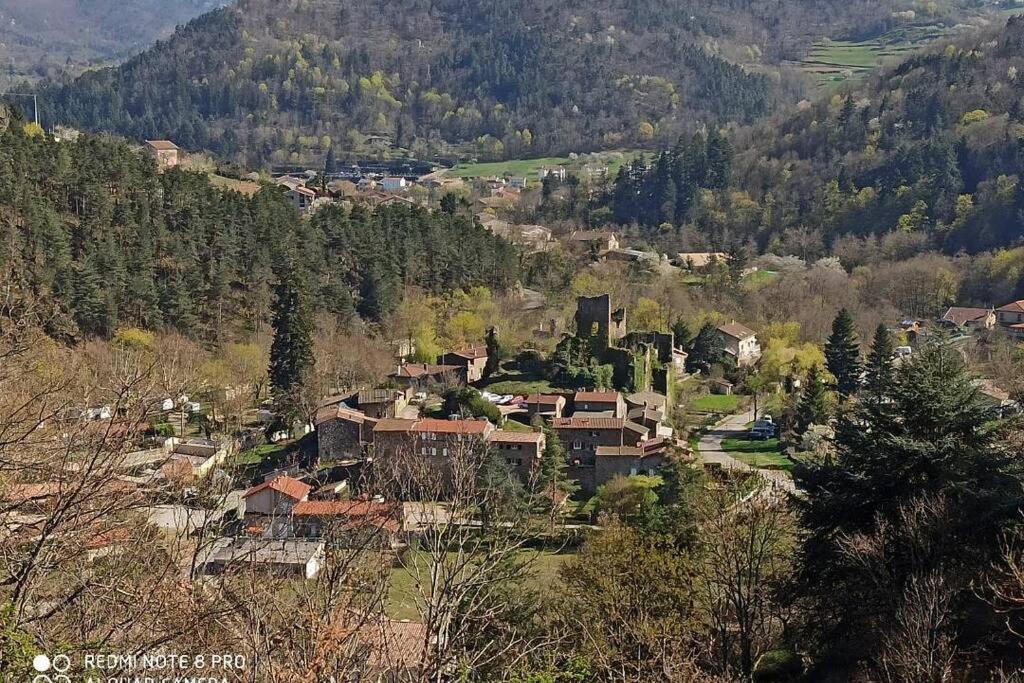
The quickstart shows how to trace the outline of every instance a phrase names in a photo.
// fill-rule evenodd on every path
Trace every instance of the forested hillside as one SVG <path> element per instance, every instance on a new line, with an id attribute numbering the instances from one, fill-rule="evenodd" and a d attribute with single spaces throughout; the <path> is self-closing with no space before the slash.
<path id="1" fill-rule="evenodd" d="M 303 220 L 277 187 L 265 187 L 251 198 L 214 188 L 205 175 L 181 171 L 158 173 L 153 161 L 120 139 L 86 136 L 73 143 L 57 143 L 14 120 L 0 136 L 0 279 L 23 296 L 23 304 L 51 311 L 49 334 L 64 338 L 111 334 L 119 326 L 136 325 L 150 329 L 168 327 L 192 336 L 220 339 L 245 330 L 259 329 L 268 319 L 276 266 L 288 252 L 309 271 L 316 309 L 344 317 L 356 312 L 372 320 L 393 310 L 406 283 L 437 293 L 481 284 L 501 288 L 515 281 L 516 258 L 513 246 L 466 219 L 404 206 L 381 207 L 374 212 L 330 206 L 311 220 Z"/>
<path id="2" fill-rule="evenodd" d="M 1013 18 L 1003 27 L 928 50 L 882 72 L 864 86 L 800 105 L 789 115 L 734 132 L 731 147 L 718 145 L 723 160 L 736 150 L 732 162 L 721 167 L 732 174 L 731 183 L 719 173 L 706 177 L 707 155 L 684 141 L 646 164 L 634 164 L 621 173 L 607 199 L 616 222 L 677 228 L 690 239 L 724 246 L 754 239 L 759 250 L 813 256 L 836 249 L 850 266 L 862 260 L 855 251 L 871 246 L 862 239 L 895 231 L 909 233 L 951 253 L 962 250 L 977 252 L 1018 243 L 1024 231 L 1024 115 L 1024 18 Z"/>
<path id="3" fill-rule="evenodd" d="M 776 80 L 763 73 L 763 67 L 797 55 L 816 37 L 884 29 L 896 21 L 890 10 L 869 2 L 842 3 L 830 0 L 784 4 L 765 0 L 600 2 L 407 0 L 382 6 L 352 2 L 244 0 L 196 20 L 173 37 L 118 68 L 87 74 L 76 82 L 49 90 L 43 100 L 47 120 L 117 132 L 134 137 L 171 137 L 189 149 L 204 148 L 248 163 L 304 161 L 320 158 L 333 145 L 339 153 L 359 148 L 369 135 L 378 135 L 420 156 L 447 151 L 450 143 L 489 159 L 643 144 L 672 138 L 703 120 L 751 121 L 771 110 L 777 94 Z"/>
<path id="4" fill-rule="evenodd" d="M 225 3 L 219 0 L 94 0 L 86 2 L 78 0 L 0 0 L 0 61 L 5 77 L 15 78 L 52 76 L 65 70 L 77 73 L 89 65 L 104 65 L 127 57 L 150 46 L 154 41 L 170 34 L 176 26 Z"/>

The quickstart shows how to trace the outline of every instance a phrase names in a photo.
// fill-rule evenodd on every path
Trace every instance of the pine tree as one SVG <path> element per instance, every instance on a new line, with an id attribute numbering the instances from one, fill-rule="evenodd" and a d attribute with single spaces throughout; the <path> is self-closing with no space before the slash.
<path id="1" fill-rule="evenodd" d="M 836 379 L 838 392 L 842 396 L 849 396 L 856 392 L 860 385 L 862 368 L 859 346 L 853 320 L 846 308 L 842 308 L 832 323 L 832 332 L 825 346 L 826 365 L 829 371 Z"/>
<path id="2" fill-rule="evenodd" d="M 545 426 L 545 447 L 541 457 L 540 468 L 537 479 L 539 491 L 548 499 L 551 522 L 553 526 L 556 514 L 561 505 L 561 500 L 565 497 L 572 495 L 579 487 L 575 481 L 568 479 L 566 472 L 567 468 L 566 451 L 556 431 Z"/>
<path id="3" fill-rule="evenodd" d="M 1010 423 L 995 421 L 958 352 L 945 345 L 926 347 L 909 362 L 896 368 L 886 402 L 859 401 L 838 421 L 833 458 L 796 467 L 794 481 L 804 494 L 797 503 L 803 529 L 809 530 L 800 555 L 804 558 L 797 587 L 813 607 L 808 613 L 809 626 L 825 648 L 836 646 L 849 658 L 876 656 L 880 637 L 878 624 L 891 624 L 908 581 L 955 567 L 958 576 L 970 576 L 972 571 L 986 571 L 1000 551 L 1000 540 L 1007 527 L 1019 521 L 1021 462 L 1006 437 Z M 860 553 L 850 553 L 848 541 L 866 535 L 885 538 L 885 546 L 876 559 L 882 566 L 866 571 Z M 953 600 L 976 598 L 969 583 L 953 582 Z"/>
<path id="4" fill-rule="evenodd" d="M 701 371 L 706 373 L 710 371 L 712 365 L 721 361 L 724 352 L 722 340 L 715 326 L 710 323 L 705 323 L 695 337 L 686 362 L 688 371 L 693 372 Z"/>
<path id="5" fill-rule="evenodd" d="M 679 317 L 673 324 L 672 329 L 674 337 L 674 346 L 683 349 L 689 349 L 693 341 L 693 336 L 685 320 Z"/>
<path id="6" fill-rule="evenodd" d="M 289 429 L 297 421 L 305 421 L 308 417 L 306 408 L 312 384 L 314 366 L 313 343 L 314 325 L 312 303 L 304 275 L 295 264 L 294 256 L 286 255 L 277 270 L 278 281 L 273 313 L 274 338 L 270 353 L 269 378 L 271 391 L 280 421 Z"/>
<path id="7" fill-rule="evenodd" d="M 894 376 L 894 339 L 884 324 L 880 324 L 876 329 L 866 365 L 866 379 L 865 386 L 870 397 L 876 401 L 880 401 L 891 389 Z"/>
<path id="8" fill-rule="evenodd" d="M 802 394 L 796 410 L 795 419 L 795 431 L 799 434 L 805 433 L 812 424 L 824 424 L 830 416 L 830 406 L 828 389 L 818 366 L 812 366 L 808 372 Z"/>
<path id="9" fill-rule="evenodd" d="M 497 337 L 497 331 L 495 327 L 490 327 L 487 332 L 485 341 L 487 353 L 487 360 L 483 372 L 483 378 L 487 379 L 499 369 L 500 357 L 500 350 Z"/>

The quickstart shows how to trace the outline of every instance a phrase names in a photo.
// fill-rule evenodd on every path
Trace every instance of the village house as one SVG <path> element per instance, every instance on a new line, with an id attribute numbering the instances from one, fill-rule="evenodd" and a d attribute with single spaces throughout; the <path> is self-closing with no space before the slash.
<path id="1" fill-rule="evenodd" d="M 567 179 L 568 171 L 563 167 L 550 168 L 542 167 L 538 171 L 538 178 L 541 182 L 546 178 L 550 177 L 563 183 Z"/>
<path id="2" fill-rule="evenodd" d="M 548 420 L 562 417 L 566 404 L 566 400 L 565 396 L 557 394 L 530 394 L 526 399 L 524 404 L 527 411 L 528 416 L 532 417 L 538 415 Z"/>
<path id="3" fill-rule="evenodd" d="M 949 326 L 967 332 L 973 332 L 993 329 L 996 323 L 996 311 L 992 308 L 954 307 L 950 307 L 939 321 Z"/>
<path id="4" fill-rule="evenodd" d="M 574 231 L 568 238 L 571 243 L 587 247 L 596 248 L 599 254 L 620 248 L 620 244 L 615 234 L 608 231 L 582 231 Z"/>
<path id="5" fill-rule="evenodd" d="M 596 465 L 596 452 L 599 447 L 639 446 L 649 437 L 649 431 L 646 427 L 628 421 L 623 418 L 607 418 L 575 417 L 552 420 L 552 425 L 566 450 L 568 463 L 567 477 L 579 483 L 581 496 L 589 497 L 595 493 L 598 485 L 595 469 Z"/>
<path id="6" fill-rule="evenodd" d="M 160 168 L 167 169 L 176 167 L 179 163 L 179 156 L 180 148 L 172 142 L 167 140 L 147 140 L 145 144 L 147 152 L 154 158 Z"/>
<path id="7" fill-rule="evenodd" d="M 438 358 L 438 365 L 456 366 L 460 369 L 465 382 L 470 383 L 482 380 L 488 357 L 486 346 L 477 346 L 458 350 L 445 353 Z"/>
<path id="8" fill-rule="evenodd" d="M 329 538 L 333 547 L 393 549 L 399 546 L 399 535 L 402 529 L 402 504 L 352 500 L 313 500 L 297 503 L 292 510 L 292 529 L 295 536 L 307 538 Z"/>
<path id="9" fill-rule="evenodd" d="M 328 406 L 320 409 L 316 414 L 314 422 L 317 436 L 318 456 L 320 460 L 337 460 L 361 458 L 372 441 L 373 429 L 377 422 L 377 418 L 370 417 L 364 413 L 341 404 L 337 406 Z"/>
<path id="10" fill-rule="evenodd" d="M 617 261 L 631 263 L 646 263 L 656 265 L 660 262 L 660 258 L 657 253 L 649 252 L 645 252 L 640 250 L 624 248 L 617 248 L 609 250 L 604 253 L 604 258 L 611 261 Z"/>
<path id="11" fill-rule="evenodd" d="M 355 398 L 358 409 L 368 417 L 376 419 L 388 417 L 395 417 L 404 409 L 408 402 L 405 392 L 393 389 L 365 389 L 359 391 Z"/>
<path id="12" fill-rule="evenodd" d="M 761 356 L 761 348 L 756 337 L 756 332 L 734 321 L 717 328 L 722 341 L 725 353 L 733 357 L 739 367 L 749 366 L 757 363 Z"/>
<path id="13" fill-rule="evenodd" d="M 230 454 L 225 444 L 213 440 L 197 438 L 191 438 L 178 441 L 170 441 L 172 448 L 171 452 L 162 466 L 161 471 L 170 478 L 176 479 L 205 478 L 217 467 L 223 463 Z"/>
<path id="14" fill-rule="evenodd" d="M 503 458 L 510 467 L 524 483 L 529 482 L 536 472 L 540 462 L 546 443 L 544 434 L 540 432 L 525 432 L 497 430 L 489 435 L 488 442 L 499 457 Z"/>
<path id="15" fill-rule="evenodd" d="M 1012 336 L 1016 339 L 1024 339 L 1024 300 L 1018 300 L 1000 307 L 995 310 L 998 324 Z"/>
<path id="16" fill-rule="evenodd" d="M 584 411 L 594 417 L 601 417 L 624 418 L 626 413 L 626 403 L 619 392 L 594 390 L 595 391 L 577 391 L 574 396 L 574 415 Z"/>
<path id="17" fill-rule="evenodd" d="M 382 190 L 386 192 L 398 192 L 406 190 L 408 188 L 409 184 L 404 177 L 384 177 L 380 184 Z"/>
<path id="18" fill-rule="evenodd" d="M 455 449 L 465 444 L 474 442 L 483 443 L 495 428 L 489 421 L 483 419 L 477 420 L 461 419 L 447 420 L 431 418 L 420 419 L 381 419 L 374 429 L 374 454 L 378 458 L 396 454 L 446 458 L 454 454 Z"/>
<path id="19" fill-rule="evenodd" d="M 249 489 L 242 496 L 245 502 L 245 520 L 247 524 L 278 523 L 288 520 L 291 516 L 292 509 L 297 503 L 307 500 L 312 488 L 300 480 L 288 476 L 280 475 L 272 479 Z"/>
<path id="20" fill-rule="evenodd" d="M 464 384 L 466 381 L 465 368 L 458 365 L 443 365 L 408 363 L 402 363 L 395 372 L 390 374 L 389 378 L 397 385 L 417 391 L 429 389 L 434 386 L 441 386 L 454 383 Z"/>
<path id="21" fill-rule="evenodd" d="M 634 446 L 599 446 L 595 453 L 595 486 L 601 486 L 617 476 L 658 475 L 667 460 L 666 442 L 662 439 L 655 438 Z"/>
<path id="22" fill-rule="evenodd" d="M 681 252 L 676 254 L 674 261 L 679 267 L 688 270 L 699 270 L 704 269 L 715 263 L 720 263 L 724 264 L 728 259 L 728 254 L 721 252 Z"/>
<path id="23" fill-rule="evenodd" d="M 300 212 L 307 213 L 312 210 L 316 197 L 316 193 L 311 189 L 306 187 L 304 181 L 290 176 L 283 176 L 274 182 L 279 186 L 285 188 L 288 199 Z"/>
<path id="24" fill-rule="evenodd" d="M 211 575 L 256 569 L 278 576 L 311 580 L 318 575 L 324 562 L 325 546 L 322 541 L 299 539 L 249 539 L 221 538 L 214 542 L 201 565 L 200 571 L 204 574 Z"/>

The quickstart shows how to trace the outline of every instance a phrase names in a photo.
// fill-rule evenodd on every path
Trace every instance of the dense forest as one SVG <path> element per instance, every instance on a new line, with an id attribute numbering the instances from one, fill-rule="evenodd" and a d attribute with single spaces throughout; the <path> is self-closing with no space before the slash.
<path id="1" fill-rule="evenodd" d="M 169 327 L 189 335 L 221 339 L 239 330 L 259 329 L 268 319 L 276 268 L 286 252 L 309 271 L 315 308 L 344 316 L 356 313 L 373 320 L 395 308 L 404 285 L 416 285 L 432 293 L 479 285 L 500 289 L 514 282 L 517 262 L 514 247 L 465 218 L 400 205 L 375 209 L 328 207 L 311 220 L 303 220 L 278 188 L 267 186 L 251 197 L 214 188 L 205 175 L 177 170 L 159 174 L 152 160 L 120 139 L 86 136 L 73 143 L 59 143 L 15 119 L 0 136 L 0 272 L 36 306 L 53 308 L 49 332 L 57 337 L 108 336 L 119 326 L 136 325 L 150 329 Z"/>
<path id="2" fill-rule="evenodd" d="M 735 132 L 732 138 L 735 151 L 729 192 L 700 193 L 690 184 L 668 186 L 663 179 L 682 150 L 667 150 L 657 161 L 621 178 L 607 200 L 618 222 L 636 222 L 653 228 L 669 221 L 692 241 L 727 245 L 741 240 L 754 241 L 759 250 L 813 257 L 830 251 L 840 256 L 848 267 L 860 264 L 872 237 L 896 231 L 922 236 L 935 247 L 951 253 L 984 251 L 1019 242 L 1024 216 L 1024 72 L 1024 19 L 1012 17 L 1004 27 L 930 49 L 884 71 L 864 86 L 800 105 L 793 114 Z M 633 211 L 625 186 L 634 187 L 642 205 Z M 721 179 L 705 178 L 699 188 L 714 189 Z"/>
<path id="3" fill-rule="evenodd" d="M 204 148 L 249 164 L 319 160 L 333 146 L 338 153 L 366 148 L 367 137 L 378 136 L 419 156 L 451 152 L 450 143 L 487 159 L 640 145 L 673 139 L 700 120 L 752 121 L 772 109 L 779 87 L 761 68 L 797 54 L 820 35 L 843 35 L 876 23 L 880 31 L 896 20 L 872 3 L 843 3 L 827 0 L 799 4 L 746 0 L 712 3 L 645 0 L 639 3 L 532 0 L 520 3 L 407 0 L 387 7 L 348 2 L 244 0 L 195 20 L 172 37 L 119 67 L 91 72 L 73 82 L 49 88 L 43 97 L 46 120 L 140 137 L 171 137 L 188 149 Z"/>
<path id="4" fill-rule="evenodd" d="M 224 4 L 221 0 L 92 0 L 88 2 L 73 0 L 34 0 L 30 2 L 15 0 L 0 0 L 0 64 L 6 75 L 15 78 L 36 78 L 68 73 L 74 74 L 91 65 L 106 65 L 115 60 L 121 60 L 150 46 L 156 39 L 166 37 L 180 24 Z"/>

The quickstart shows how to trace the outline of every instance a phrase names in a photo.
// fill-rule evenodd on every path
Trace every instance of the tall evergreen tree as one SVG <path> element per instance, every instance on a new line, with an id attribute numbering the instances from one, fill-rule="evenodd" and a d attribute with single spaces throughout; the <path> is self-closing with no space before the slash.
<path id="1" fill-rule="evenodd" d="M 278 283 L 275 290 L 276 296 L 273 309 L 274 338 L 270 352 L 269 377 L 271 391 L 279 418 L 288 430 L 295 422 L 308 420 L 307 410 L 312 384 L 314 366 L 313 341 L 314 325 L 312 303 L 305 276 L 296 263 L 293 255 L 286 254 L 277 268 Z"/>
<path id="2" fill-rule="evenodd" d="M 714 325 L 709 322 L 703 325 L 694 339 L 693 343 L 686 361 L 688 372 L 709 372 L 712 365 L 721 361 L 724 350 L 721 337 Z"/>
<path id="3" fill-rule="evenodd" d="M 488 378 L 498 370 L 501 357 L 499 345 L 497 337 L 497 331 L 495 327 L 490 327 L 487 331 L 485 340 L 487 353 L 487 359 L 483 373 L 483 379 Z"/>
<path id="4" fill-rule="evenodd" d="M 894 366 L 893 359 L 895 348 L 893 337 L 884 324 L 879 324 L 875 331 L 871 347 L 865 367 L 866 377 L 865 387 L 870 397 L 874 400 L 881 400 L 891 388 L 894 376 Z"/>
<path id="5" fill-rule="evenodd" d="M 809 601 L 808 632 L 832 661 L 844 656 L 857 660 L 877 657 L 885 628 L 893 625 L 903 596 L 915 581 L 955 569 L 958 576 L 987 569 L 1000 550 L 1001 533 L 1020 518 L 1022 465 L 1006 437 L 1009 423 L 994 420 L 956 349 L 938 345 L 924 348 L 913 360 L 897 368 L 885 402 L 859 401 L 838 421 L 834 457 L 798 466 L 794 473 L 796 484 L 805 494 L 797 503 L 803 527 L 809 532 L 803 543 L 799 588 Z M 977 600 L 968 581 L 945 585 L 952 600 Z M 868 536 L 884 539 L 868 569 L 863 562 Z"/>
<path id="6" fill-rule="evenodd" d="M 807 375 L 800 400 L 797 406 L 795 417 L 795 429 L 798 434 L 803 434 L 813 424 L 825 424 L 830 415 L 829 391 L 819 368 L 816 364 L 810 368 Z"/>
<path id="7" fill-rule="evenodd" d="M 862 368 L 859 345 L 853 320 L 846 308 L 842 308 L 832 323 L 832 331 L 825 347 L 826 364 L 829 371 L 836 379 L 838 392 L 844 397 L 854 394 L 860 385 Z"/>
<path id="8" fill-rule="evenodd" d="M 674 339 L 674 344 L 677 348 L 688 349 L 693 342 L 693 336 L 685 320 L 679 318 L 673 323 L 672 328 Z"/>

